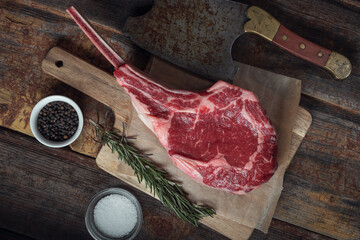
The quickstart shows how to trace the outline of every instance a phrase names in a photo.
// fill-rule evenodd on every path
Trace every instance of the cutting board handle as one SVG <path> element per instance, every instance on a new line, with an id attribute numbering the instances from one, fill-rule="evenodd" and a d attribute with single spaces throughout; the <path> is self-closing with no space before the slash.
<path id="1" fill-rule="evenodd" d="M 44 72 L 55 77 L 56 78 L 108 106 L 114 111 L 116 117 L 116 121 L 127 123 L 130 115 L 130 98 L 121 87 L 113 76 L 76 57 L 62 49 L 54 46 L 48 53 L 42 63 L 42 68 Z"/>
<path id="2" fill-rule="evenodd" d="M 337 79 L 345 79 L 351 74 L 351 62 L 344 56 L 336 52 L 329 50 L 303 38 L 291 31 L 281 24 L 267 12 L 260 8 L 252 5 L 247 11 L 247 16 L 251 19 L 245 23 L 244 28 L 245 32 L 249 32 L 257 34 L 266 39 L 272 42 L 283 49 L 301 58 L 326 69 L 332 73 Z"/>

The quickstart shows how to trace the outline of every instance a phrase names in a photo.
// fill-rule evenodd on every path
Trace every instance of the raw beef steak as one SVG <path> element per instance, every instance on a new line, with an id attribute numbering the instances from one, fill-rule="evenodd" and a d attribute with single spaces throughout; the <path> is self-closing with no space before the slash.
<path id="1" fill-rule="evenodd" d="M 273 175 L 276 168 L 276 156 L 277 148 L 275 131 L 256 97 L 253 93 L 220 81 L 204 92 L 196 93 L 186 91 L 170 90 L 154 82 L 131 67 L 109 46 L 73 6 L 66 10 L 74 20 L 100 51 L 116 69 L 114 74 L 120 84 L 129 94 L 141 120 L 155 133 L 175 164 L 188 175 L 199 182 L 212 187 L 238 194 L 242 194 L 250 191 L 268 180 Z"/>
<path id="2" fill-rule="evenodd" d="M 268 118 L 265 114 L 256 96 L 251 92 L 224 82 L 220 81 L 204 92 L 197 93 L 185 91 L 168 89 L 154 82 L 147 77 L 142 75 L 130 66 L 126 64 L 117 69 L 114 74 L 120 84 L 129 94 L 133 104 L 141 119 L 157 136 L 162 144 L 168 152 L 175 165 L 195 180 L 208 186 L 238 194 L 243 194 L 249 192 L 268 180 L 274 173 L 277 167 L 276 160 L 277 147 L 276 142 L 276 133 Z"/>

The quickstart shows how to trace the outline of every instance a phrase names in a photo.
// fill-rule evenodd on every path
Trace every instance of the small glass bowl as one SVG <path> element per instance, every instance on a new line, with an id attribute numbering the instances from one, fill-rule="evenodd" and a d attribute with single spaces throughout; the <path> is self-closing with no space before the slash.
<path id="1" fill-rule="evenodd" d="M 119 188 L 110 188 L 102 191 L 93 196 L 88 205 L 85 216 L 85 223 L 88 231 L 92 237 L 96 240 L 131 240 L 135 238 L 141 229 L 143 218 L 141 206 L 135 196 L 129 192 L 123 189 Z M 121 195 L 129 199 L 135 206 L 137 213 L 137 222 L 133 229 L 129 234 L 124 236 L 120 238 L 112 238 L 105 235 L 97 229 L 94 220 L 94 209 L 98 202 L 103 198 L 110 195 L 115 194 Z"/>
<path id="2" fill-rule="evenodd" d="M 33 134 L 36 139 L 41 143 L 49 147 L 58 148 L 64 147 L 69 145 L 76 140 L 79 136 L 83 128 L 83 115 L 81 110 L 77 104 L 74 101 L 67 97 L 58 95 L 53 95 L 45 98 L 39 101 L 34 107 L 31 113 L 30 120 L 30 127 Z M 75 110 L 78 116 L 78 127 L 76 131 L 73 136 L 66 140 L 57 142 L 46 139 L 40 132 L 38 129 L 37 122 L 40 111 L 49 103 L 57 101 L 64 102 L 72 106 Z"/>

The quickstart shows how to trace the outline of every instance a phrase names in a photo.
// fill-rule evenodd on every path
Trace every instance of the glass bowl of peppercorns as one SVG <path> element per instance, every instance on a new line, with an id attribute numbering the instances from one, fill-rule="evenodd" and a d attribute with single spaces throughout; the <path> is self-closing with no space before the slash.
<path id="1" fill-rule="evenodd" d="M 65 147 L 75 141 L 79 136 L 83 127 L 83 117 L 80 107 L 72 100 L 64 96 L 54 95 L 43 99 L 36 104 L 31 113 L 30 120 L 30 126 L 33 134 L 38 141 L 47 146 L 57 148 Z"/>

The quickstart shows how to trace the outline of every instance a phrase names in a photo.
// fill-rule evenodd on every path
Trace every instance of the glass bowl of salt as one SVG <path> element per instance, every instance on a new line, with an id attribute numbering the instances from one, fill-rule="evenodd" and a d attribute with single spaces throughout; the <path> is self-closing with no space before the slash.
<path id="1" fill-rule="evenodd" d="M 91 236 L 96 240 L 129 240 L 134 239 L 139 232 L 141 228 L 143 216 L 140 204 L 133 194 L 121 188 L 110 188 L 102 191 L 93 196 L 87 208 L 85 219 L 86 226 Z"/>

